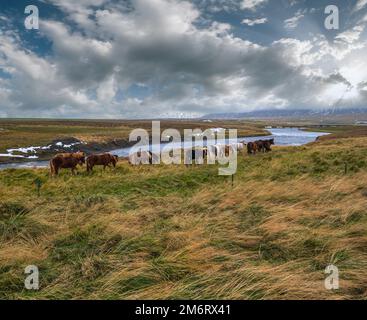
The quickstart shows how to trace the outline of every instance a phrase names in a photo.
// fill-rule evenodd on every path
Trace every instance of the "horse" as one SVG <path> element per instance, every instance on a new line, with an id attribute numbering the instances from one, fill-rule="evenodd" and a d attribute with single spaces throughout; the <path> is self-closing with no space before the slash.
<path id="1" fill-rule="evenodd" d="M 262 152 L 268 152 L 272 151 L 271 146 L 275 144 L 274 139 L 270 139 L 268 140 L 260 140 L 255 142 L 257 145 L 259 151 Z"/>
<path id="2" fill-rule="evenodd" d="M 115 168 L 118 161 L 118 156 L 107 153 L 104 154 L 94 155 L 89 156 L 86 161 L 87 163 L 87 172 L 93 171 L 93 167 L 97 165 L 103 166 L 104 171 L 106 167 L 111 165 L 112 164 Z"/>
<path id="3" fill-rule="evenodd" d="M 75 171 L 78 164 L 82 166 L 85 162 L 85 157 L 80 156 L 76 157 L 71 155 L 67 156 L 63 155 L 55 155 L 50 161 L 50 168 L 51 176 L 58 175 L 60 169 L 63 168 L 67 169 L 71 169 L 72 174 L 75 175 Z"/>
<path id="4" fill-rule="evenodd" d="M 155 154 L 150 151 L 140 151 L 129 155 L 129 163 L 132 165 L 136 166 L 142 164 L 148 164 L 152 165 L 154 162 L 157 163 L 158 163 L 158 158 Z"/>
<path id="5" fill-rule="evenodd" d="M 59 157 L 58 156 L 67 158 L 70 157 L 75 157 L 76 159 L 80 159 L 84 158 L 85 160 L 86 154 L 84 152 L 78 151 L 79 152 L 72 153 L 68 152 L 70 153 L 59 153 L 55 155 L 55 157 Z M 85 162 L 81 163 L 84 164 L 84 163 Z"/>
<path id="6" fill-rule="evenodd" d="M 252 154 L 256 154 L 256 153 L 258 150 L 258 146 L 256 142 L 249 142 L 247 145 L 247 151 L 249 155 Z"/>

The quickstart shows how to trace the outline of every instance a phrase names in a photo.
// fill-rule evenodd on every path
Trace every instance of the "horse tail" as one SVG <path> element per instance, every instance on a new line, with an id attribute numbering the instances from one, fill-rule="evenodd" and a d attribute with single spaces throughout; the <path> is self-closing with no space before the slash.
<path id="1" fill-rule="evenodd" d="M 87 172 L 90 172 L 91 170 L 91 159 L 89 158 L 86 159 Z"/>
<path id="2" fill-rule="evenodd" d="M 53 159 L 51 159 L 49 163 L 50 167 L 50 173 L 52 177 L 55 173 L 55 169 L 53 161 Z"/>

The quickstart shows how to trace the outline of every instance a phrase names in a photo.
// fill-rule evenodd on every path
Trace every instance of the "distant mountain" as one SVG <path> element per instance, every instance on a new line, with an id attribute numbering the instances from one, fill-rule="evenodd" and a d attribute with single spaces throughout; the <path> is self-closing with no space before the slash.
<path id="1" fill-rule="evenodd" d="M 363 114 L 367 116 L 367 109 L 334 109 L 314 110 L 304 109 L 276 110 L 272 109 L 270 110 L 262 110 L 249 112 L 237 113 L 223 113 L 209 114 L 202 117 L 202 119 L 206 119 L 210 120 L 217 119 L 248 119 L 279 118 L 304 118 L 317 117 L 338 116 L 359 115 Z"/>

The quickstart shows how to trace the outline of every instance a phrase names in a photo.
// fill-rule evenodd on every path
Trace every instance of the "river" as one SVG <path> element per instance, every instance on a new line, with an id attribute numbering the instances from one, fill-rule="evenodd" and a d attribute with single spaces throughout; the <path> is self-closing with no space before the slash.
<path id="1" fill-rule="evenodd" d="M 312 132 L 306 131 L 296 128 L 271 128 L 266 130 L 272 133 L 272 135 L 268 136 L 241 138 L 237 140 L 229 140 L 228 143 L 234 143 L 239 141 L 243 141 L 248 142 L 257 140 L 262 139 L 268 139 L 275 138 L 275 145 L 282 146 L 298 146 L 306 144 L 314 141 L 320 136 L 326 135 L 329 133 Z M 48 161 L 29 161 L 31 162 L 16 163 L 12 163 L 0 164 L 0 170 L 12 168 L 43 168 L 48 166 Z M 123 149 L 112 150 L 113 154 L 115 154 L 121 157 L 127 157 L 129 154 L 130 148 L 121 148 Z M 176 148 L 180 148 L 183 146 L 184 148 L 189 147 L 189 143 L 178 143 L 173 145 Z M 215 143 L 223 145 L 224 141 L 208 141 L 208 144 Z M 161 143 L 161 147 L 165 146 Z"/>

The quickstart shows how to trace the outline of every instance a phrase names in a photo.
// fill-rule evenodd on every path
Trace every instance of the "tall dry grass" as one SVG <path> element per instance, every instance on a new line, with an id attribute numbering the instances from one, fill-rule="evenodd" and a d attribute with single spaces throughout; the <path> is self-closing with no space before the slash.
<path id="1" fill-rule="evenodd" d="M 367 299 L 367 186 L 366 137 L 342 140 L 332 140 L 296 148 L 278 148 L 271 154 L 252 156 L 239 156 L 239 168 L 233 188 L 229 178 L 217 176 L 217 168 L 212 166 L 200 166 L 189 168 L 182 166 L 162 166 L 132 167 L 123 162 L 114 170 L 97 170 L 92 176 L 83 173 L 73 178 L 67 171 L 55 179 L 49 179 L 47 170 L 9 170 L 0 172 L 0 296 L 4 299 L 280 299 Z M 40 270 L 40 291 L 24 290 L 24 267 L 30 264 L 36 264 Z M 340 290 L 329 291 L 324 288 L 325 266 L 333 263 L 340 269 Z M 44 182 L 38 198 L 33 182 L 38 177 Z"/>

